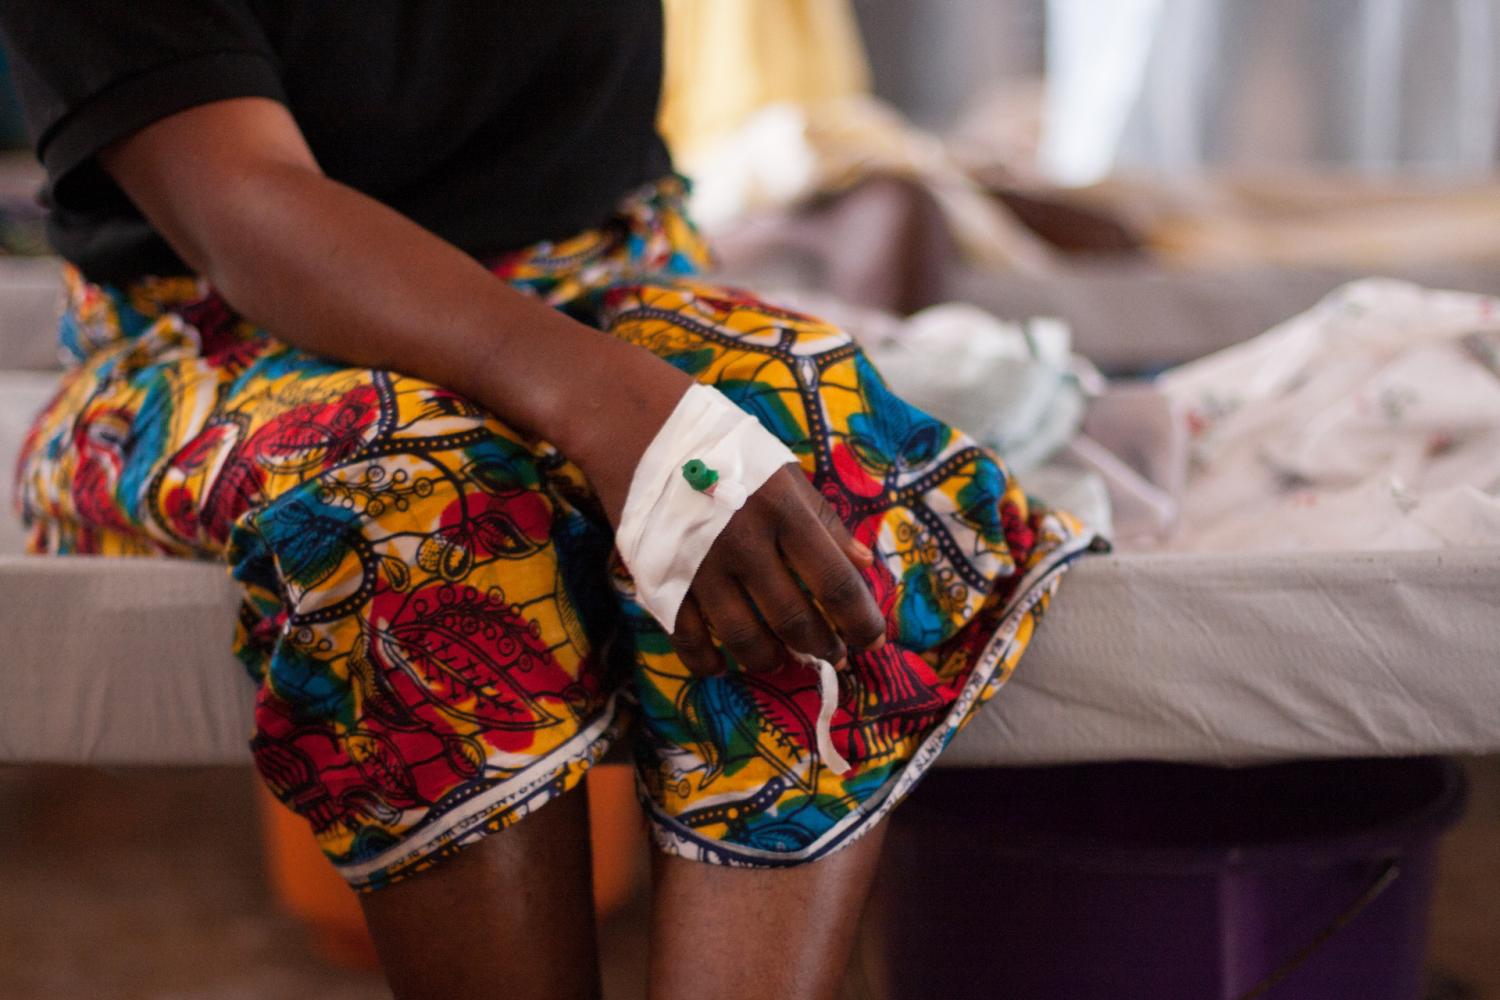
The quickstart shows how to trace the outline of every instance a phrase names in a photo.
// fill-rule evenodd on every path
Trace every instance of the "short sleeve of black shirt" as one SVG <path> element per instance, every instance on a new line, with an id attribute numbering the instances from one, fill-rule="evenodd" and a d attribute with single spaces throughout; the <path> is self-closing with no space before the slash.
<path id="1" fill-rule="evenodd" d="M 151 231 L 97 164 L 96 154 L 114 141 L 172 113 L 216 100 L 253 95 L 283 100 L 276 69 L 254 17 L 237 0 L 131 0 L 127 3 L 99 3 L 88 0 L 5 0 L 0 5 L 0 24 L 27 127 L 49 177 L 44 199 L 52 210 L 49 226 L 54 244 L 68 249 L 68 256 L 110 258 L 115 246 L 135 246 L 142 271 L 182 270 L 176 256 Z M 99 228 L 87 222 L 101 212 L 112 216 L 115 224 Z"/>
<path id="2" fill-rule="evenodd" d="M 214 101 L 250 96 L 274 99 L 289 107 L 326 174 L 378 199 L 475 256 L 495 254 L 598 224 L 626 192 L 670 170 L 670 160 L 653 126 L 660 76 L 661 0 L 317 0 L 0 0 L 0 30 L 29 132 L 47 172 L 48 234 L 56 250 L 96 280 L 123 282 L 140 275 L 181 273 L 187 268 L 97 163 L 104 147 L 169 114 Z"/>
<path id="3" fill-rule="evenodd" d="M 123 3 L 99 3 L 92 0 L 6 0 L 0 7 L 0 25 L 14 62 L 13 71 L 32 140 L 54 183 L 54 197 L 63 197 L 71 176 L 108 144 L 170 114 L 211 101 L 250 95 L 283 100 L 273 57 L 253 15 L 237 0 L 133 0 Z"/>

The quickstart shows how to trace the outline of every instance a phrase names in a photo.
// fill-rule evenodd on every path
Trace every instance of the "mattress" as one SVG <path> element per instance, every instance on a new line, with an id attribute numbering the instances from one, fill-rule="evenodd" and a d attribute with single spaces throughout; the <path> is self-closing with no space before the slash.
<path id="1" fill-rule="evenodd" d="M 1298 758 L 1500 752 L 1500 550 L 1471 552 L 1091 557 L 1075 565 L 1016 673 L 941 759 L 947 765 L 985 766 L 1144 759 L 1240 764 Z M 229 651 L 235 590 L 222 567 L 176 561 L 0 556 L 0 676 L 0 762 L 211 764 L 246 760 L 254 686 Z"/>
<path id="2" fill-rule="evenodd" d="M 59 363 L 55 334 L 57 317 L 62 303 L 61 267 L 54 258 L 0 257 L 0 372 L 55 369 Z M 0 187 L 4 184 L 3 167 L 0 167 Z"/>
<path id="3" fill-rule="evenodd" d="M 1286 553 L 1271 555 L 1127 554 L 1084 558 L 1067 573 L 1059 595 L 1012 680 L 977 716 L 940 761 L 944 765 L 992 766 L 1142 759 L 1238 764 L 1311 757 L 1500 752 L 1500 548 L 1389 553 Z M 0 514 L 0 762 L 211 764 L 247 761 L 254 685 L 228 651 L 234 621 L 235 589 L 222 566 L 157 559 L 40 558 L 20 555 L 20 530 L 7 510 Z M 0 469 L 10 470 L 25 426 L 52 391 L 55 373 L 0 371 Z"/>

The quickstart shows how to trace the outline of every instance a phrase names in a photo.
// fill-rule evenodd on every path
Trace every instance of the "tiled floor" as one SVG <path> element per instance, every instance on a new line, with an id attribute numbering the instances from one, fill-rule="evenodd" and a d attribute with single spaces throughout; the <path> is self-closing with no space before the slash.
<path id="1" fill-rule="evenodd" d="M 59 997 L 170 1000 L 234 1000 L 260 998 L 352 1000 L 386 995 L 380 977 L 327 968 L 301 942 L 296 926 L 276 914 L 264 890 L 249 771 L 235 769 L 103 771 L 39 767 L 0 772 L 0 932 L 0 996 L 13 1000 Z"/>
<path id="2" fill-rule="evenodd" d="M 264 888 L 249 772 L 234 769 L 105 771 L 55 768 L 0 769 L 0 999 L 85 998 L 103 1000 L 350 1000 L 387 995 L 377 974 L 332 968 L 312 953 L 295 924 L 277 913 Z M 1433 931 L 1432 964 L 1446 975 L 1443 1000 L 1500 1000 L 1500 776 L 1500 757 L 1471 762 L 1474 789 L 1469 814 L 1445 844 Z M 603 928 L 607 997 L 630 1000 L 643 995 L 644 903 L 639 901 Z"/>
<path id="3" fill-rule="evenodd" d="M 278 913 L 264 885 L 250 771 L 224 768 L 181 770 L 0 769 L 0 998 L 6 1000 L 366 1000 L 389 996 L 378 973 L 331 967 L 310 949 L 298 924 Z M 643 997 L 645 937 L 642 903 L 606 924 L 602 946 L 610 1000 Z"/>

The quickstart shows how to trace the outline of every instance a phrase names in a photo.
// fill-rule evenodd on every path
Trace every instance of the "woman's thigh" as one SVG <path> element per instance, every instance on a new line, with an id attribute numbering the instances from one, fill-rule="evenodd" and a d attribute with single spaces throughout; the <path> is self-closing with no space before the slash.
<path id="1" fill-rule="evenodd" d="M 270 375 L 233 410 L 273 412 L 271 420 L 247 419 L 242 442 L 222 464 L 220 490 L 262 497 L 230 520 L 227 554 L 234 575 L 247 588 L 237 648 L 261 682 L 252 750 L 273 792 L 308 816 L 325 850 L 355 885 L 380 885 L 423 868 L 574 787 L 623 724 L 620 669 L 612 669 L 599 640 L 612 629 L 615 607 L 605 572 L 611 541 L 577 470 L 544 444 L 523 439 L 474 404 L 440 387 L 389 373 L 340 370 L 303 377 Z"/>
<path id="2" fill-rule="evenodd" d="M 606 577 L 611 538 L 578 470 L 542 442 L 526 440 L 470 401 L 441 387 L 399 374 L 340 366 L 258 334 L 207 356 L 172 323 L 99 351 L 71 374 L 53 410 L 40 421 L 25 463 L 26 503 L 50 551 L 153 552 L 225 559 L 245 590 L 234 645 L 259 687 L 251 749 L 272 792 L 307 819 L 325 852 L 356 886 L 376 887 L 418 871 L 573 788 L 625 722 L 618 690 L 627 671 L 609 666 L 598 639 L 612 629 L 617 608 Z"/>

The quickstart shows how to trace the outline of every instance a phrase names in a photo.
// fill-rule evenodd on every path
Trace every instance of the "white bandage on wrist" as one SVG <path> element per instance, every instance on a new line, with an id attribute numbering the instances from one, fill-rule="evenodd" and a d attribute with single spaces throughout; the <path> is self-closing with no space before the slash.
<path id="1" fill-rule="evenodd" d="M 704 558 L 735 512 L 781 467 L 797 462 L 795 455 L 760 423 L 714 388 L 696 383 L 685 394 L 644 453 L 634 473 L 616 537 L 617 548 L 634 582 L 637 602 L 672 634 L 681 605 Z M 850 766 L 831 744 L 831 720 L 838 701 L 837 675 L 831 663 L 794 650 L 795 659 L 818 672 L 820 709 L 814 730 L 820 761 L 837 775 L 847 772 Z M 718 477 L 706 491 L 695 488 L 684 475 L 683 466 L 695 459 Z"/>
<path id="2" fill-rule="evenodd" d="M 674 631 L 677 614 L 700 565 L 736 510 L 782 466 L 798 461 L 790 450 L 751 416 L 714 388 L 695 383 L 685 394 L 644 453 L 634 473 L 616 537 L 618 550 L 634 581 L 637 601 L 670 633 Z M 683 477 L 683 465 L 696 459 L 719 475 L 711 493 L 699 492 Z"/>

